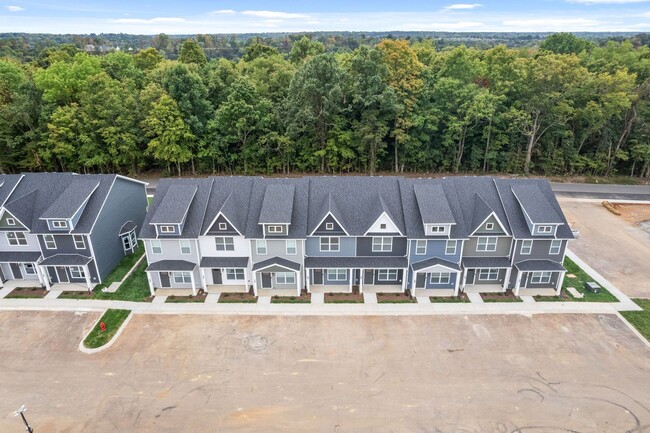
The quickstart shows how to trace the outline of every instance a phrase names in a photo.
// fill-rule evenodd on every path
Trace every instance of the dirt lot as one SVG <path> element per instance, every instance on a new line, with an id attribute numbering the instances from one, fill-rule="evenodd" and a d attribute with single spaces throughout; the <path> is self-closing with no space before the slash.
<path id="1" fill-rule="evenodd" d="M 622 208 L 625 216 L 616 216 L 605 209 L 600 203 L 579 201 L 561 198 L 560 203 L 568 219 L 580 233 L 579 239 L 571 242 L 570 247 L 574 252 L 626 294 L 632 297 L 650 298 L 650 235 L 633 222 L 643 220 L 643 210 L 626 207 Z"/>
<path id="2" fill-rule="evenodd" d="M 9 414 L 23 403 L 30 409 L 27 413 L 37 432 L 381 432 L 474 432 L 650 432 L 650 352 L 616 316 L 560 316 L 382 317 L 231 317 L 209 316 L 135 316 L 116 344 L 101 354 L 85 355 L 75 350 L 82 332 L 97 316 L 66 313 L 0 313 L 0 432 L 22 432 L 20 421 Z"/>

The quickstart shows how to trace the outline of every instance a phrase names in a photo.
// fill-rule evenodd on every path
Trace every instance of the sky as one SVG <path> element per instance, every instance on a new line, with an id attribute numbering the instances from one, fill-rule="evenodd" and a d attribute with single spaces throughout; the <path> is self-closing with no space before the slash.
<path id="1" fill-rule="evenodd" d="M 340 0 L 291 2 L 278 0 L 256 1 L 223 1 L 189 0 L 182 2 L 162 0 L 117 0 L 107 1 L 85 0 L 0 0 L 0 32 L 61 33 L 91 33 L 174 34 L 323 31 L 479 31 L 546 32 L 569 31 L 611 31 L 644 32 L 650 31 L 650 0 L 471 0 L 464 2 L 429 0 Z"/>

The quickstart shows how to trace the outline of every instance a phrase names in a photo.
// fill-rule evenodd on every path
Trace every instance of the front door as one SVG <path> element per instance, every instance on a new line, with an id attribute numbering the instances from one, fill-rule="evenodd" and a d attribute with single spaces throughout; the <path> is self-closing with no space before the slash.
<path id="1" fill-rule="evenodd" d="M 262 288 L 264 289 L 268 289 L 272 288 L 272 274 L 270 273 L 263 273 L 261 274 L 262 278 Z"/>
<path id="2" fill-rule="evenodd" d="M 14 279 L 22 279 L 23 277 L 20 267 L 18 263 L 11 263 L 10 265 L 12 273 L 13 273 Z"/>
<path id="3" fill-rule="evenodd" d="M 213 284 L 218 285 L 219 285 L 223 284 L 222 280 L 222 276 L 221 269 L 212 269 Z"/>
<path id="4" fill-rule="evenodd" d="M 313 284 L 316 285 L 322 285 L 323 283 L 323 270 L 321 269 L 314 269 L 313 272 Z"/>
<path id="5" fill-rule="evenodd" d="M 62 283 L 67 283 L 69 282 L 69 278 L 65 267 L 57 267 L 56 269 L 59 282 Z"/>
<path id="6" fill-rule="evenodd" d="M 170 276 L 168 272 L 160 272 L 160 276 L 161 286 L 163 288 L 170 288 L 171 286 L 170 280 Z"/>

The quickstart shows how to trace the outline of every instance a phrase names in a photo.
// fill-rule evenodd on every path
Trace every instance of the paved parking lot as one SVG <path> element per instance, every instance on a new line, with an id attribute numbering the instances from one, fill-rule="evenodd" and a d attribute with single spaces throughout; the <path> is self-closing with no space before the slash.
<path id="1" fill-rule="evenodd" d="M 75 350 L 84 330 L 97 319 L 97 314 L 2 312 L 0 316 L 0 432 L 22 432 L 19 420 L 9 414 L 24 403 L 37 432 L 366 432 L 597 432 L 650 431 L 650 352 L 615 315 L 577 315 L 501 316 L 367 317 L 253 317 L 136 315 L 113 347 L 97 355 L 85 355 Z"/>

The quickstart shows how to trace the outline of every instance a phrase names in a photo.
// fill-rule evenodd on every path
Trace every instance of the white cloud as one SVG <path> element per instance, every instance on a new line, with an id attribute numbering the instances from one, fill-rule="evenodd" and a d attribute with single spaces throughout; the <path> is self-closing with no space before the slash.
<path id="1" fill-rule="evenodd" d="M 451 31 L 474 30 L 479 30 L 485 25 L 481 22 L 473 21 L 463 21 L 459 22 L 437 22 L 422 24 L 424 23 L 414 23 L 406 24 L 403 26 L 405 30 L 411 30 L 415 31 L 418 30 L 441 31 Z"/>
<path id="2" fill-rule="evenodd" d="M 573 3 L 591 5 L 614 4 L 624 4 L 641 3 L 650 1 L 650 0 L 566 0 L 570 3 Z"/>
<path id="3" fill-rule="evenodd" d="M 482 4 L 475 3 L 471 4 L 465 3 L 461 3 L 457 4 L 452 4 L 445 7 L 443 8 L 446 10 L 469 10 L 477 8 L 483 6 Z"/>
<path id="4" fill-rule="evenodd" d="M 167 23 L 181 23 L 187 21 L 183 18 L 177 17 L 157 17 L 150 19 L 126 18 L 112 20 L 113 22 L 125 24 L 144 24 Z"/>
<path id="5" fill-rule="evenodd" d="M 233 15 L 237 13 L 235 10 L 229 9 L 223 9 L 219 10 L 215 10 L 208 13 L 210 15 Z"/>
<path id="6" fill-rule="evenodd" d="M 304 14 L 283 12 L 277 11 L 253 10 L 247 10 L 240 13 L 249 16 L 253 16 L 257 17 L 273 19 L 293 19 L 308 18 L 308 16 Z"/>
<path id="7" fill-rule="evenodd" d="M 18 12 L 25 11 L 25 9 L 19 6 L 11 5 L 9 5 L 5 7 L 8 11 L 13 12 Z"/>

